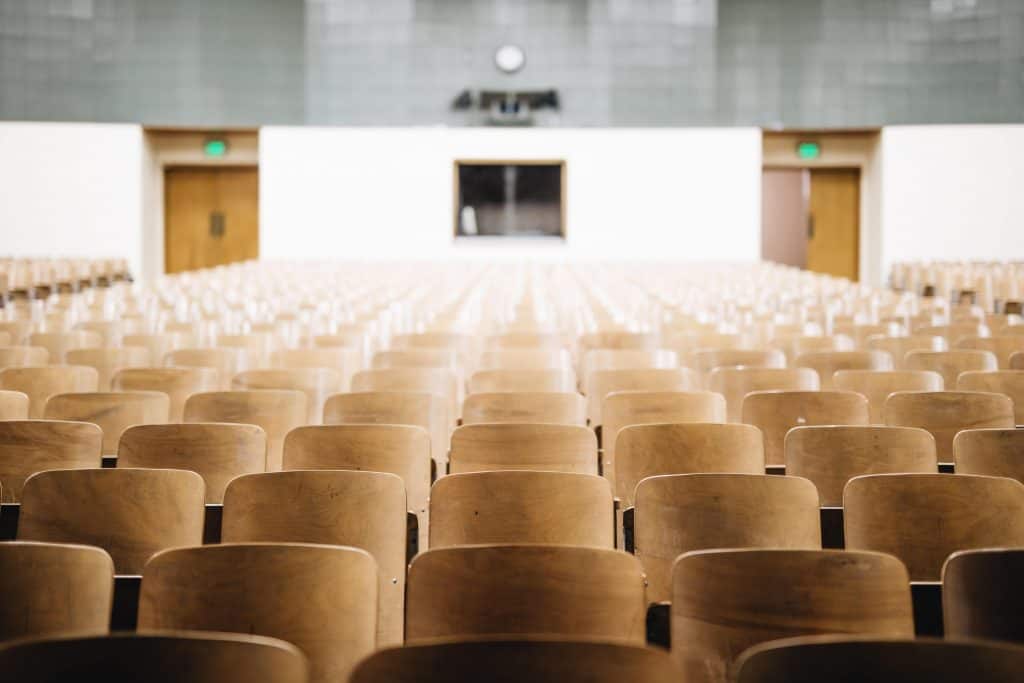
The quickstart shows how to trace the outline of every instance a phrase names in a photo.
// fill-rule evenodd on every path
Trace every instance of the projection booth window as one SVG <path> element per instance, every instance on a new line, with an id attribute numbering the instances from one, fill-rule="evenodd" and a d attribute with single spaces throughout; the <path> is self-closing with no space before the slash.
<path id="1" fill-rule="evenodd" d="M 492 236 L 564 237 L 564 187 L 565 163 L 560 161 L 527 162 L 475 161 L 457 161 L 456 166 L 455 236 L 459 237 Z"/>

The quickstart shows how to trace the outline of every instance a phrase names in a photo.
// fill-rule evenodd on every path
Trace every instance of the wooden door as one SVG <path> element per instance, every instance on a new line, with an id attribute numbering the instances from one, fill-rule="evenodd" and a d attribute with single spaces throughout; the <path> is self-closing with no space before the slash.
<path id="1" fill-rule="evenodd" d="M 812 271 L 858 280 L 859 272 L 859 197 L 860 169 L 812 169 L 811 173 L 807 254 L 807 268 Z"/>
<path id="2" fill-rule="evenodd" d="M 172 273 L 258 258 L 258 172 L 255 167 L 182 167 L 165 170 L 165 272 Z"/>
<path id="3" fill-rule="evenodd" d="M 762 259 L 799 268 L 806 268 L 807 258 L 808 208 L 809 175 L 807 169 L 795 168 L 764 168 L 762 176 Z"/>

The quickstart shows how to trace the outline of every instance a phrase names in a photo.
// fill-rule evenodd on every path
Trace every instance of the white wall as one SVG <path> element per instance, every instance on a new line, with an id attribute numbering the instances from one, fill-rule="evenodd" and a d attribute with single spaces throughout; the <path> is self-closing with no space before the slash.
<path id="1" fill-rule="evenodd" d="M 882 133 L 882 250 L 883 272 L 887 275 L 894 261 L 928 259 L 985 259 L 1000 260 L 1024 258 L 1024 125 L 1002 125 L 998 126 L 930 126 L 885 128 Z"/>
<path id="2" fill-rule="evenodd" d="M 757 129 L 459 129 L 437 128 L 388 129 L 266 127 L 260 133 L 261 257 L 269 259 L 387 257 L 403 258 L 484 253 L 497 257 L 525 251 L 464 240 L 456 245 L 453 239 L 453 164 L 456 159 L 564 159 L 567 164 L 566 244 L 544 249 L 532 245 L 532 255 L 561 256 L 727 260 L 752 260 L 760 256 L 760 193 L 761 137 Z"/>
<path id="3" fill-rule="evenodd" d="M 141 204 L 142 198 L 142 129 L 135 125 L 28 123 L 0 123 L 0 255 L 24 256 L 117 257 L 128 259 L 133 273 L 140 273 L 142 254 Z"/>

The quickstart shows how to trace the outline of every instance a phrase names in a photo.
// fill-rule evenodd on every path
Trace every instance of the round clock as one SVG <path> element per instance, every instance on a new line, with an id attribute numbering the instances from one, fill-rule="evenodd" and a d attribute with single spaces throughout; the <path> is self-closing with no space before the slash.
<path id="1" fill-rule="evenodd" d="M 512 74 L 522 69 L 525 64 L 526 58 L 524 51 L 518 45 L 503 45 L 497 49 L 494 55 L 495 64 L 499 70 L 507 74 Z"/>

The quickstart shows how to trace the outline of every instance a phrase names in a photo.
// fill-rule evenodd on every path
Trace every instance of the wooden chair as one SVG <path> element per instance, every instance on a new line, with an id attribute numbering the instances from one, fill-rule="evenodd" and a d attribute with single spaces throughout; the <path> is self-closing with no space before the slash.
<path id="1" fill-rule="evenodd" d="M 700 375 L 704 383 L 711 371 L 720 367 L 745 367 L 784 368 L 786 364 L 785 354 L 777 349 L 746 349 L 724 348 L 705 348 L 691 352 L 689 360 L 690 364 Z"/>
<path id="2" fill-rule="evenodd" d="M 23 486 L 17 539 L 65 543 L 79 543 L 101 547 L 113 558 L 115 571 L 120 574 L 140 574 L 145 563 L 153 554 L 165 548 L 201 544 L 204 519 L 204 484 L 198 474 L 180 470 L 104 469 L 43 471 L 31 476 Z"/>
<path id="3" fill-rule="evenodd" d="M 401 349 L 390 349 L 378 352 L 372 358 L 372 369 L 415 368 L 431 368 L 446 369 L 454 371 L 460 367 L 457 354 L 454 349 L 442 348 L 405 348 Z"/>
<path id="4" fill-rule="evenodd" d="M 834 388 L 843 391 L 854 391 L 868 398 L 871 424 L 880 425 L 884 423 L 883 409 L 886 400 L 890 394 L 899 391 L 941 391 L 945 388 L 942 376 L 938 373 L 930 371 L 913 371 L 907 370 L 885 371 L 857 370 L 841 370 L 834 373 Z"/>
<path id="5" fill-rule="evenodd" d="M 581 334 L 578 339 L 578 345 L 582 353 L 594 349 L 625 350 L 652 350 L 657 348 L 659 341 L 658 334 L 643 332 L 603 331 Z"/>
<path id="6" fill-rule="evenodd" d="M 28 395 L 20 391 L 4 390 L 0 390 L 0 422 L 7 420 L 26 420 L 29 416 L 30 400 Z"/>
<path id="7" fill-rule="evenodd" d="M 691 552 L 679 557 L 672 570 L 673 591 L 671 613 L 672 653 L 689 683 L 733 681 L 737 657 L 750 646 L 783 638 L 804 635 L 846 633 L 868 633 L 882 637 L 913 637 L 914 625 L 907 569 L 894 557 L 878 553 L 820 550 L 747 549 Z"/>
<path id="8" fill-rule="evenodd" d="M 1024 643 L 1024 591 L 1021 587 L 1020 578 L 1024 569 L 1024 548 L 1000 548 L 962 551 L 954 553 L 946 560 L 942 570 L 942 596 L 944 631 L 946 637 L 953 639 L 975 639 L 1009 641 Z"/>
<path id="9" fill-rule="evenodd" d="M 953 439 L 953 456 L 955 464 L 955 471 L 959 474 L 972 474 L 1013 478 L 1024 483 L 1024 429 L 996 429 L 970 429 L 959 432 Z"/>
<path id="10" fill-rule="evenodd" d="M 453 474 L 497 470 L 530 470 L 598 474 L 598 450 L 595 432 L 580 425 L 499 423 L 466 425 L 458 428 L 453 432 L 448 472 Z"/>
<path id="11" fill-rule="evenodd" d="M 108 631 L 112 602 L 114 566 L 110 556 L 99 548 L 79 545 L 21 542 L 0 543 L 0 619 L 0 641 L 66 632 L 103 634 Z M 4 671 L 5 678 L 11 674 Z"/>
<path id="12" fill-rule="evenodd" d="M 781 465 L 785 463 L 784 443 L 787 432 L 792 428 L 808 425 L 869 425 L 869 411 L 867 398 L 857 393 L 838 391 L 759 391 L 747 394 L 742 403 L 742 422 L 759 428 L 763 433 L 766 465 Z"/>
<path id="13" fill-rule="evenodd" d="M 990 331 L 984 323 L 976 320 L 958 322 L 942 325 L 927 325 L 914 327 L 913 333 L 919 335 L 929 335 L 942 337 L 950 348 L 955 348 L 962 339 L 989 335 Z"/>
<path id="14" fill-rule="evenodd" d="M 680 676 L 668 653 L 661 649 L 625 644 L 546 639 L 523 640 L 458 640 L 380 650 L 361 662 L 350 679 L 350 683 L 423 683 L 426 679 L 433 683 L 463 683 L 467 681 L 489 681 L 497 683 L 620 683 L 625 680 L 637 683 L 678 683 Z"/>
<path id="15" fill-rule="evenodd" d="M 427 547 L 428 508 L 431 480 L 430 434 L 422 427 L 410 425 L 384 424 L 343 424 L 299 427 L 288 433 L 284 441 L 283 470 L 360 470 L 391 473 L 400 477 L 405 485 L 408 508 L 418 516 L 420 547 Z"/>
<path id="16" fill-rule="evenodd" d="M 64 332 L 38 332 L 30 335 L 28 339 L 29 345 L 43 347 L 48 351 L 50 362 L 56 364 L 66 363 L 65 355 L 68 350 L 87 348 L 94 348 L 103 346 L 103 336 L 97 332 L 85 330 Z"/>
<path id="17" fill-rule="evenodd" d="M 906 366 L 905 359 L 908 353 L 915 351 L 932 351 L 936 352 L 946 350 L 948 346 L 943 337 L 931 335 L 912 335 L 908 336 L 888 337 L 869 337 L 865 343 L 866 349 L 884 351 L 890 353 L 896 370 L 902 370 L 911 369 Z"/>
<path id="18" fill-rule="evenodd" d="M 85 320 L 74 325 L 73 331 L 89 331 L 97 333 L 101 335 L 101 343 L 97 346 L 112 347 L 118 347 L 122 346 L 123 327 L 121 320 Z"/>
<path id="19" fill-rule="evenodd" d="M 79 366 L 53 365 L 44 367 L 8 368 L 0 371 L 0 389 L 22 392 L 29 397 L 29 419 L 39 419 L 43 417 L 46 404 L 52 395 L 75 392 L 96 392 L 98 387 L 98 374 L 94 368 Z"/>
<path id="20" fill-rule="evenodd" d="M 58 394 L 50 397 L 46 404 L 44 418 L 50 420 L 64 420 L 94 423 L 103 431 L 102 454 L 116 454 L 121 435 L 128 427 L 141 424 L 166 424 L 169 417 L 169 400 L 167 395 L 158 392 L 140 391 L 136 392 L 103 392 Z"/>
<path id="21" fill-rule="evenodd" d="M 430 526 L 429 543 L 431 549 L 463 545 L 529 543 L 614 548 L 614 505 L 609 483 L 603 478 L 593 475 L 560 472 L 516 471 L 509 470 L 456 474 L 439 479 L 432 488 L 430 500 Z"/>
<path id="22" fill-rule="evenodd" d="M 841 507 L 844 487 L 852 477 L 871 474 L 908 473 L 937 473 L 935 438 L 926 430 L 908 427 L 862 426 L 801 426 L 791 429 L 786 435 L 784 449 L 787 474 L 808 479 L 817 487 L 821 506 Z"/>
<path id="23" fill-rule="evenodd" d="M 967 429 L 992 428 L 1011 428 L 1015 426 L 1013 401 L 1005 395 L 980 392 L 945 391 L 941 392 L 896 392 L 887 399 L 883 410 L 885 425 L 918 427 L 928 431 L 935 437 L 938 461 L 942 463 L 953 462 L 952 445 L 957 432 Z"/>
<path id="24" fill-rule="evenodd" d="M 368 552 L 354 548 L 312 544 L 256 543 L 252 544 L 226 544 L 168 550 L 153 557 L 146 565 L 139 598 L 138 619 L 139 630 L 172 629 L 242 632 L 273 637 L 293 643 L 309 659 L 310 683 L 322 683 L 345 680 L 356 663 L 375 649 L 378 594 L 377 564 Z"/>
<path id="25" fill-rule="evenodd" d="M 742 404 L 747 394 L 760 391 L 817 391 L 820 387 L 817 373 L 809 368 L 778 368 L 720 367 L 710 373 L 707 384 L 708 390 L 721 394 L 725 399 L 727 410 L 727 422 L 742 422 Z"/>
<path id="26" fill-rule="evenodd" d="M 347 391 L 350 387 L 353 374 L 362 368 L 361 351 L 357 349 L 341 347 L 325 347 L 321 348 L 282 349 L 272 352 L 270 359 L 271 367 L 286 369 L 317 368 L 328 368 L 341 374 L 340 383 L 335 391 Z"/>
<path id="27" fill-rule="evenodd" d="M 700 389 L 700 381 L 693 371 L 685 368 L 646 368 L 644 369 L 622 369 L 593 371 L 590 376 L 590 390 L 587 396 L 587 415 L 592 426 L 603 425 L 602 406 L 609 393 L 626 391 L 667 392 L 692 391 Z"/>
<path id="28" fill-rule="evenodd" d="M 934 683 L 1002 683 L 1015 680 L 1024 664 L 1024 648 L 1004 643 L 984 642 L 960 642 L 937 639 L 884 638 L 866 635 L 855 638 L 835 636 L 823 636 L 788 639 L 764 644 L 746 651 L 738 662 L 737 683 L 819 683 L 825 675 L 836 683 L 916 681 Z"/>
<path id="29" fill-rule="evenodd" d="M 593 373 L 610 370 L 670 369 L 679 367 L 678 357 L 675 352 L 662 349 L 614 349 L 601 348 L 588 351 L 583 355 L 581 363 L 581 375 L 583 393 L 588 394 L 592 392 L 591 383 Z"/>
<path id="30" fill-rule="evenodd" d="M 571 369 L 559 368 L 557 369 L 494 369 L 477 371 L 469 379 L 469 394 L 512 392 L 576 392 L 576 379 Z"/>
<path id="31" fill-rule="evenodd" d="M 237 373 L 251 368 L 266 367 L 271 353 L 276 348 L 276 342 L 272 334 L 253 332 L 244 334 L 219 334 L 216 339 L 217 348 L 237 349 L 245 356 L 244 366 L 238 368 Z"/>
<path id="32" fill-rule="evenodd" d="M 426 551 L 416 556 L 409 567 L 407 590 L 406 639 L 411 644 L 451 637 L 467 638 L 502 634 L 506 637 L 554 636 L 572 639 L 614 641 L 643 645 L 645 641 L 646 602 L 642 566 L 634 556 L 616 550 L 567 546 L 507 545 L 453 547 Z"/>
<path id="33" fill-rule="evenodd" d="M 772 346 L 781 350 L 785 353 L 787 362 L 791 362 L 800 355 L 821 352 L 839 352 L 854 351 L 856 342 L 851 338 L 841 334 L 828 336 L 798 335 L 776 337 L 771 342 Z"/>
<path id="34" fill-rule="evenodd" d="M 820 386 L 823 391 L 835 390 L 834 375 L 837 371 L 854 370 L 881 371 L 889 371 L 893 369 L 893 359 L 886 351 L 821 351 L 801 354 L 794 359 L 794 367 L 809 367 L 819 374 Z"/>
<path id="35" fill-rule="evenodd" d="M 213 391 L 219 389 L 219 380 L 217 370 L 209 367 L 149 367 L 123 369 L 114 375 L 111 384 L 113 391 L 156 391 L 166 394 L 170 400 L 169 422 L 178 423 L 183 421 L 185 403 L 191 394 Z"/>
<path id="36" fill-rule="evenodd" d="M 190 470 L 200 475 L 205 483 L 205 503 L 221 504 L 228 483 L 237 476 L 266 471 L 267 436 L 260 426 L 247 424 L 209 423 L 191 423 L 187 424 L 141 425 L 128 428 L 121 436 L 118 448 L 118 467 L 131 468 L 158 468 Z"/>
<path id="37" fill-rule="evenodd" d="M 8 346 L 0 347 L 0 371 L 4 368 L 11 367 L 44 366 L 48 364 L 49 360 L 49 353 L 45 347 L 37 346 Z"/>
<path id="38" fill-rule="evenodd" d="M 31 333 L 33 325 L 32 321 L 28 320 L 8 320 L 6 321 L 0 321 L 0 331 L 9 335 L 8 346 L 21 346 L 26 344 Z"/>
<path id="39" fill-rule="evenodd" d="M 150 367 L 157 367 L 162 365 L 167 354 L 174 350 L 188 347 L 196 342 L 193 334 L 180 332 L 166 332 L 162 333 L 148 333 L 128 334 L 124 335 L 122 342 L 126 347 L 142 347 L 147 349 L 149 353 L 149 361 L 145 364 Z"/>
<path id="40" fill-rule="evenodd" d="M 131 683 L 142 680 L 152 683 L 179 683 L 186 680 L 192 683 L 308 683 L 306 660 L 296 647 L 281 640 L 233 633 L 162 632 L 158 633 L 117 633 L 106 636 L 65 635 L 46 639 L 24 640 L 0 647 L 0 667 L 10 679 L 25 683 L 46 683 L 70 680 L 103 681 L 107 683 Z"/>
<path id="41" fill-rule="evenodd" d="M 571 369 L 571 358 L 566 350 L 559 348 L 552 349 L 505 349 L 484 351 L 481 355 L 477 367 L 481 370 L 562 370 Z"/>
<path id="42" fill-rule="evenodd" d="M 454 428 L 456 419 L 459 414 L 459 393 L 457 389 L 458 380 L 456 375 L 452 370 L 443 368 L 412 368 L 406 367 L 368 370 L 357 373 L 352 378 L 352 392 L 412 392 L 433 394 L 445 399 L 449 429 Z"/>
<path id="43" fill-rule="evenodd" d="M 25 480 L 37 472 L 55 469 L 72 469 L 99 468 L 101 464 L 102 431 L 94 424 L 78 422 L 32 420 L 0 422 L 0 482 L 2 486 L 2 501 L 7 504 L 20 502 L 21 493 Z"/>
<path id="44" fill-rule="evenodd" d="M 289 390 L 253 390 L 249 391 L 209 392 L 192 395 L 186 402 L 184 410 L 184 422 L 224 422 L 258 425 L 266 433 L 267 445 L 266 471 L 281 471 L 284 438 L 289 431 L 304 424 L 307 418 L 306 397 L 302 392 Z"/>
<path id="45" fill-rule="evenodd" d="M 1008 369 L 1017 370 L 1024 370 L 1024 352 L 1019 352 L 1011 354 L 1008 364 Z"/>
<path id="46" fill-rule="evenodd" d="M 604 423 L 602 427 L 602 474 L 611 480 L 615 488 L 615 457 L 618 435 L 621 429 L 628 426 L 641 424 L 688 423 L 725 423 L 726 407 L 722 395 L 709 392 L 627 392 L 612 392 L 605 398 L 602 410 Z"/>
<path id="47" fill-rule="evenodd" d="M 984 350 L 995 355 L 999 369 L 1008 369 L 1011 356 L 1016 353 L 1024 351 L 1024 335 L 1002 335 L 991 337 L 969 337 L 961 339 L 955 344 L 954 348 L 959 349 Z"/>
<path id="48" fill-rule="evenodd" d="M 1012 399 L 1014 406 L 1014 418 L 1017 425 L 1024 425 L 1024 370 L 999 370 L 988 372 L 964 372 L 959 376 L 956 388 L 960 391 L 974 391 L 1004 394 Z"/>
<path id="49" fill-rule="evenodd" d="M 937 581 L 946 558 L 955 551 L 987 547 L 1024 545 L 1024 484 L 1011 479 L 970 475 L 911 474 L 887 474 L 856 477 L 849 482 L 844 491 L 844 510 L 845 540 L 847 548 L 887 552 L 897 556 L 907 565 L 912 581 Z"/>
<path id="50" fill-rule="evenodd" d="M 488 336 L 484 341 L 483 348 L 497 350 L 507 349 L 511 350 L 520 349 L 561 350 L 564 344 L 558 334 L 552 333 L 528 331 L 519 331 L 517 332 L 509 332 Z"/>
<path id="51" fill-rule="evenodd" d="M 359 392 L 347 394 L 337 394 L 328 398 L 324 410 L 324 425 L 353 424 L 378 425 L 407 425 L 421 427 L 430 434 L 430 452 L 439 472 L 443 473 L 447 467 L 449 444 L 449 421 L 446 402 L 442 397 L 427 393 L 388 391 L 375 392 Z"/>
<path id="52" fill-rule="evenodd" d="M 170 352 L 165 356 L 164 365 L 174 367 L 199 367 L 212 368 L 217 371 L 219 387 L 223 390 L 230 389 L 231 380 L 237 373 L 247 369 L 248 363 L 244 349 L 221 347 L 223 348 L 193 348 L 177 349 Z"/>
<path id="53" fill-rule="evenodd" d="M 640 481 L 635 490 L 635 554 L 643 564 L 648 580 L 647 595 L 650 602 L 672 600 L 672 566 L 677 557 L 687 552 L 712 548 L 788 548 L 821 549 L 821 533 L 818 493 L 810 481 L 796 477 L 760 474 L 686 474 L 649 477 Z"/>
<path id="54" fill-rule="evenodd" d="M 373 557 L 379 570 L 378 595 L 377 643 L 381 645 L 401 644 L 403 640 L 404 602 L 406 565 L 406 485 L 400 477 L 387 473 L 332 470 L 299 470 L 240 476 L 228 485 L 224 498 L 224 509 L 221 539 L 223 543 L 280 542 L 349 546 L 363 549 Z"/>
<path id="55" fill-rule="evenodd" d="M 324 404 L 328 396 L 338 392 L 342 384 L 341 372 L 327 368 L 295 368 L 291 369 L 261 369 L 245 371 L 236 375 L 232 380 L 232 391 L 261 390 L 288 390 L 299 391 L 306 395 L 307 416 L 305 424 L 319 424 L 322 420 Z"/>
<path id="56" fill-rule="evenodd" d="M 988 351 L 958 349 L 957 350 L 933 352 L 927 351 L 912 351 L 907 354 L 905 360 L 906 368 L 910 370 L 929 370 L 937 372 L 943 376 L 944 386 L 951 389 L 957 386 L 958 377 L 962 373 L 972 371 L 993 371 L 997 369 L 997 363 L 995 355 Z"/>
<path id="57" fill-rule="evenodd" d="M 509 393 L 492 393 L 470 394 L 463 405 L 462 423 L 466 425 L 489 423 L 518 423 L 586 425 L 586 403 L 583 397 L 576 392 L 566 393 L 545 392 L 541 393 L 511 392 Z"/>
<path id="58" fill-rule="evenodd" d="M 144 347 L 122 347 L 120 348 L 95 348 L 73 349 L 66 352 L 65 356 L 67 364 L 94 367 L 98 373 L 98 385 L 101 391 L 107 391 L 111 389 L 111 380 L 117 372 L 124 368 L 141 368 L 149 365 L 149 351 Z"/>
<path id="59" fill-rule="evenodd" d="M 752 426 L 739 424 L 670 423 L 626 426 L 619 431 L 615 449 L 615 493 L 624 508 L 634 506 L 634 492 L 638 484 L 646 478 L 662 475 L 704 473 L 764 474 L 765 470 L 763 439 L 760 431 Z"/>

